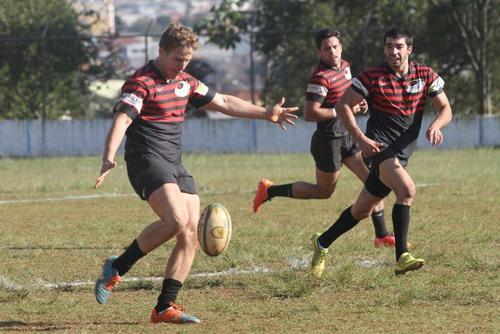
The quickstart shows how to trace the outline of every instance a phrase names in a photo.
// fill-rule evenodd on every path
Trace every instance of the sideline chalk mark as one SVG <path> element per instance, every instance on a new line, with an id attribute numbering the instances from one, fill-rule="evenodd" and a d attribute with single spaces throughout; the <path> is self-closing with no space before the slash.
<path id="1" fill-rule="evenodd" d="M 310 255 L 299 258 L 293 256 L 287 257 L 291 268 L 278 270 L 268 268 L 264 266 L 256 266 L 251 269 L 238 269 L 232 268 L 224 271 L 214 272 L 209 272 L 193 273 L 188 276 L 191 278 L 204 278 L 247 275 L 258 274 L 270 274 L 287 272 L 288 270 L 294 271 L 305 270 L 309 268 L 310 260 Z M 30 285 L 20 285 L 4 276 L 0 276 L 0 289 L 4 289 L 12 291 L 17 291 L 31 289 L 59 289 L 79 287 L 93 286 L 96 281 L 86 280 L 67 282 L 62 282 L 48 283 L 40 281 Z M 362 259 L 355 259 L 354 264 L 359 267 L 370 269 L 379 268 L 388 264 L 385 260 Z M 124 277 L 122 282 L 161 282 L 165 277 Z"/>
<path id="2" fill-rule="evenodd" d="M 124 197 L 135 196 L 135 194 L 129 194 L 107 193 L 102 194 L 88 195 L 75 195 L 60 197 L 47 198 L 31 199 L 9 200 L 4 200 L 0 201 L 0 205 L 14 204 L 25 203 L 35 203 L 52 202 L 63 201 L 82 200 L 86 200 L 99 198 L 116 197 Z"/>
<path id="3" fill-rule="evenodd" d="M 102 193 L 104 194 L 84 195 L 72 195 L 60 197 L 38 198 L 25 199 L 9 200 L 0 200 L 0 205 L 18 204 L 35 203 L 66 201 L 85 200 L 89 200 L 101 198 L 124 197 L 134 197 L 138 195 L 131 193 Z M 211 195 L 222 195 L 232 193 L 253 193 L 253 190 L 221 191 L 214 191 L 207 189 L 199 190 L 200 194 Z"/>
<path id="4" fill-rule="evenodd" d="M 86 280 L 70 282 L 61 282 L 51 283 L 39 282 L 29 285 L 20 285 L 4 276 L 0 276 L 0 288 L 3 288 L 7 290 L 15 291 L 29 289 L 56 289 L 61 288 L 93 286 L 95 281 Z M 230 269 L 225 271 L 215 272 L 209 272 L 193 273 L 189 275 L 192 278 L 201 278 L 212 277 L 231 276 L 246 275 L 264 273 L 276 273 L 281 271 L 271 269 L 264 267 L 255 267 L 252 269 Z M 124 277 L 122 282 L 153 282 L 162 281 L 165 277 Z"/>

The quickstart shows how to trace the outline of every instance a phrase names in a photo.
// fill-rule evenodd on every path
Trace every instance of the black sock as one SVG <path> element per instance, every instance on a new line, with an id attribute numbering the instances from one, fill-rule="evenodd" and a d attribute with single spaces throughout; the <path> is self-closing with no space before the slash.
<path id="1" fill-rule="evenodd" d="M 118 272 L 121 277 L 128 272 L 137 261 L 141 258 L 146 255 L 138 246 L 137 240 L 134 240 L 132 244 L 125 250 L 125 252 L 120 255 L 112 265 Z"/>
<path id="2" fill-rule="evenodd" d="M 396 261 L 398 260 L 402 253 L 407 252 L 407 237 L 409 229 L 410 215 L 410 206 L 402 204 L 395 204 L 393 207 L 392 216 L 396 245 Z"/>
<path id="3" fill-rule="evenodd" d="M 157 304 L 155 308 L 158 314 L 168 308 L 170 302 L 175 302 L 177 298 L 178 293 L 183 285 L 180 281 L 170 278 L 165 278 L 163 282 L 161 294 L 159 295 Z"/>
<path id="4" fill-rule="evenodd" d="M 322 247 L 327 248 L 339 237 L 346 232 L 353 228 L 359 221 L 354 218 L 351 213 L 351 207 L 345 209 L 335 223 L 326 231 L 318 238 L 319 245 Z"/>
<path id="5" fill-rule="evenodd" d="M 274 197 L 289 197 L 293 198 L 292 189 L 293 184 L 284 184 L 282 185 L 273 185 L 269 187 L 268 191 L 268 195 L 270 199 Z"/>
<path id="6" fill-rule="evenodd" d="M 386 226 L 384 214 L 384 210 L 383 209 L 379 211 L 375 212 L 374 210 L 371 215 L 372 220 L 375 231 L 375 234 L 377 238 L 382 238 L 388 235 L 387 229 Z"/>

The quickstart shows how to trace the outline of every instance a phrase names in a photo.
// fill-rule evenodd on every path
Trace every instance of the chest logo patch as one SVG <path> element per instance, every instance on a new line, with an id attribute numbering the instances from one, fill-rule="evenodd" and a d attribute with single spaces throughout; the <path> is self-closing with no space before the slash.
<path id="1" fill-rule="evenodd" d="M 344 70 L 344 75 L 347 80 L 350 80 L 352 77 L 350 69 L 350 67 L 346 67 Z"/>
<path id="2" fill-rule="evenodd" d="M 190 90 L 190 86 L 188 82 L 184 81 L 180 81 L 176 86 L 174 91 L 176 96 L 181 97 L 185 97 L 189 94 Z"/>
<path id="3" fill-rule="evenodd" d="M 417 93 L 421 92 L 424 86 L 424 83 L 422 79 L 417 79 L 411 81 L 406 88 L 406 92 L 409 93 Z"/>
<path id="4" fill-rule="evenodd" d="M 382 87 L 386 86 L 390 83 L 390 79 L 384 78 L 386 77 L 381 77 L 379 80 L 379 86 Z"/>

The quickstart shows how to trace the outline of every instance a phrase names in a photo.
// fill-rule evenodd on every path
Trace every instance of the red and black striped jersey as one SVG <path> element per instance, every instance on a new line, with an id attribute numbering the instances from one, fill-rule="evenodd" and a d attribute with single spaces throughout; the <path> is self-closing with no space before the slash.
<path id="1" fill-rule="evenodd" d="M 121 98 L 114 107 L 114 111 L 126 113 L 133 121 L 126 133 L 126 156 L 135 152 L 148 152 L 158 154 L 173 162 L 181 162 L 181 142 L 182 124 L 187 105 L 189 104 L 197 108 L 201 107 L 211 101 L 215 95 L 214 91 L 210 89 L 201 82 L 186 72 L 179 73 L 175 79 L 166 80 L 151 60 L 150 62 L 135 72 L 123 85 Z"/>
<path id="2" fill-rule="evenodd" d="M 320 61 L 307 85 L 306 100 L 320 103 L 322 108 L 334 108 L 336 103 L 340 100 L 345 91 L 351 84 L 351 77 L 350 64 L 346 61 L 342 59 L 339 68 L 329 66 Z M 339 119 L 336 117 L 329 120 L 317 122 L 317 130 L 333 137 L 341 137 L 347 135 L 347 131 Z"/>
<path id="3" fill-rule="evenodd" d="M 409 65 L 409 72 L 404 76 L 399 78 L 387 63 L 368 69 L 352 80 L 352 89 L 364 97 L 369 104 L 370 116 L 367 122 L 366 134 L 369 138 L 383 143 L 387 146 L 392 146 L 400 158 L 408 159 L 414 151 L 420 129 L 427 96 L 432 97 L 438 95 L 443 91 L 444 83 L 443 79 L 429 67 L 421 65 L 412 61 Z"/>

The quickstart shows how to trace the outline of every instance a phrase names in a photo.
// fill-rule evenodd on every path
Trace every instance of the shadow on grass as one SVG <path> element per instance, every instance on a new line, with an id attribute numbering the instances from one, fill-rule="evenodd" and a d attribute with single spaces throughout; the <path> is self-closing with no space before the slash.
<path id="1" fill-rule="evenodd" d="M 91 322 L 86 324 L 84 323 L 65 323 L 37 322 L 27 322 L 12 320 L 10 321 L 0 321 L 0 331 L 13 332 L 46 332 L 62 330 L 70 330 L 83 325 L 139 325 L 139 322 L 114 321 L 112 322 L 108 321 L 104 322 Z"/>

